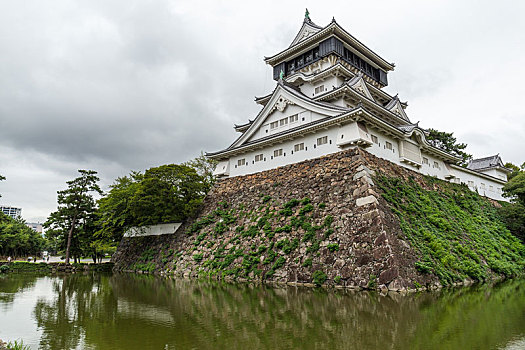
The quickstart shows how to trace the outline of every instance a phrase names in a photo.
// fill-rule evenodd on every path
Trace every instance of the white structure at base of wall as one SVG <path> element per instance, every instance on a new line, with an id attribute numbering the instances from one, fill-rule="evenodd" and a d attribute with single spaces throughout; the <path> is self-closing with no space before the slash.
<path id="1" fill-rule="evenodd" d="M 124 237 L 128 238 L 131 237 L 154 236 L 168 234 L 173 234 L 177 232 L 182 223 L 170 223 L 166 224 L 161 224 L 148 226 L 134 227 L 130 228 L 125 232 Z"/>
<path id="2" fill-rule="evenodd" d="M 383 90 L 387 83 L 387 72 L 393 70 L 393 66 L 361 43 L 338 25 L 334 20 L 325 27 L 316 26 L 307 15 L 298 34 L 289 48 L 264 60 L 273 67 L 277 84 L 273 92 L 255 100 L 263 106 L 256 117 L 245 124 L 235 126 L 235 130 L 242 134 L 227 149 L 206 155 L 219 162 L 215 172 L 217 177 L 231 177 L 254 173 L 334 153 L 352 147 L 361 147 L 376 156 L 421 173 L 456 183 L 463 183 L 482 195 L 498 200 L 504 200 L 501 189 L 506 182 L 507 171 L 498 155 L 472 161 L 468 169 L 456 165 L 461 159 L 438 148 L 427 140 L 428 132 L 410 121 L 405 111 L 408 103 L 399 101 L 398 96 L 391 96 Z M 301 36 L 305 32 L 312 34 L 307 36 Z"/>

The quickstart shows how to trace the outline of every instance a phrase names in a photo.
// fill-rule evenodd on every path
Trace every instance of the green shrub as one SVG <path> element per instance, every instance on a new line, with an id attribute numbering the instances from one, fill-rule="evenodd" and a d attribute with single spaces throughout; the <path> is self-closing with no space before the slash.
<path id="1" fill-rule="evenodd" d="M 341 276 L 337 276 L 334 278 L 334 282 L 337 284 L 339 284 L 341 282 L 342 278 Z"/>
<path id="2" fill-rule="evenodd" d="M 376 289 L 377 287 L 377 277 L 373 274 L 372 273 L 369 277 L 369 279 L 367 287 L 369 289 Z"/>
<path id="3" fill-rule="evenodd" d="M 7 349 L 12 350 L 31 350 L 31 348 L 27 345 L 24 344 L 22 340 L 17 340 L 13 341 L 9 341 L 7 344 Z"/>
<path id="4" fill-rule="evenodd" d="M 330 252 L 334 252 L 339 250 L 339 244 L 335 243 L 331 243 L 333 244 L 329 244 L 328 243 L 327 248 Z"/>
<path id="5" fill-rule="evenodd" d="M 321 286 L 322 285 L 326 282 L 327 278 L 327 276 L 323 271 L 317 270 L 312 274 L 312 279 L 313 283 L 317 286 Z"/>
<path id="6" fill-rule="evenodd" d="M 309 258 L 305 259 L 305 260 L 302 265 L 304 267 L 311 267 L 312 265 L 312 258 Z"/>
<path id="7" fill-rule="evenodd" d="M 0 273 L 7 273 L 9 270 L 9 266 L 7 265 L 3 265 L 1 266 L 0 267 Z"/>
<path id="8" fill-rule="evenodd" d="M 204 254 L 201 253 L 193 255 L 193 257 L 194 261 L 199 262 L 203 260 L 203 255 Z"/>

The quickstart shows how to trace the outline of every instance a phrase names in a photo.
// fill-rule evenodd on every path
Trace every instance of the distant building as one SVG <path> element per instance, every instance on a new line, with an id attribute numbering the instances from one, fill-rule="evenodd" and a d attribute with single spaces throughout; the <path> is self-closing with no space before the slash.
<path id="1" fill-rule="evenodd" d="M 43 232 L 43 227 L 41 223 L 26 223 L 27 226 L 37 232 L 42 234 Z"/>
<path id="2" fill-rule="evenodd" d="M 6 215 L 11 217 L 14 219 L 21 217 L 21 213 L 22 209 L 20 208 L 8 206 L 0 206 L 0 211 Z"/>

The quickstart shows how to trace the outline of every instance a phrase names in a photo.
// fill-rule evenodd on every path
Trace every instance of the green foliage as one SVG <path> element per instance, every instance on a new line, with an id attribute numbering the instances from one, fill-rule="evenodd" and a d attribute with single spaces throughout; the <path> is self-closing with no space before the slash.
<path id="1" fill-rule="evenodd" d="M 216 179 L 213 173 L 218 163 L 217 161 L 209 158 L 201 151 L 200 155 L 192 160 L 186 162 L 181 165 L 183 165 L 194 169 L 201 178 L 203 185 L 203 190 L 206 194 L 210 190 L 215 183 Z"/>
<path id="2" fill-rule="evenodd" d="M 339 244 L 335 243 L 331 243 L 333 244 L 329 244 L 328 243 L 327 248 L 330 252 L 334 252 L 339 250 Z"/>
<path id="3" fill-rule="evenodd" d="M 312 205 L 313 204 L 308 204 L 306 205 L 300 209 L 299 213 L 300 215 L 304 215 L 309 212 L 310 212 L 314 209 Z"/>
<path id="4" fill-rule="evenodd" d="M 338 275 L 338 277 L 337 275 L 334 279 L 334 283 L 339 284 L 341 282 L 342 278 L 342 277 Z"/>
<path id="5" fill-rule="evenodd" d="M 521 171 L 513 177 L 504 185 L 503 190 L 503 196 L 509 198 L 513 198 L 517 202 L 522 204 L 522 206 L 525 206 L 525 171 Z"/>
<path id="6" fill-rule="evenodd" d="M 316 270 L 312 275 L 312 279 L 313 283 L 317 286 L 321 286 L 322 285 L 326 282 L 327 278 L 327 274 L 320 270 Z"/>
<path id="7" fill-rule="evenodd" d="M 509 203 L 503 202 L 501 207 L 498 211 L 502 220 L 511 233 L 525 243 L 525 206 L 520 203 Z"/>
<path id="8" fill-rule="evenodd" d="M 7 265 L 3 265 L 1 266 L 0 267 L 0 273 L 7 273 L 9 270 L 9 266 Z"/>
<path id="9" fill-rule="evenodd" d="M 420 255 L 420 261 L 415 264 L 416 269 L 422 273 L 432 273 L 438 276 L 442 284 L 447 285 L 468 277 L 475 280 L 484 280 L 494 273 L 512 276 L 521 273 L 525 265 L 525 248 L 506 228 L 492 203 L 462 185 L 453 184 L 431 178 L 425 178 L 429 186 L 438 186 L 439 190 L 426 190 L 412 180 L 407 181 L 397 178 L 379 176 L 374 180 L 380 188 L 383 196 L 399 219 L 402 230 L 413 247 Z"/>
<path id="10" fill-rule="evenodd" d="M 302 265 L 302 267 L 311 267 L 312 265 L 312 258 L 309 258 L 305 259 L 305 260 Z"/>
<path id="11" fill-rule="evenodd" d="M 318 208 L 322 210 L 326 208 L 326 204 L 324 203 L 319 203 L 318 206 Z"/>
<path id="12" fill-rule="evenodd" d="M 267 195 L 265 195 L 262 200 L 263 203 L 266 203 L 270 201 L 271 200 L 271 196 Z"/>
<path id="13" fill-rule="evenodd" d="M 25 345 L 22 340 L 15 340 L 13 341 L 9 341 L 7 344 L 7 349 L 12 350 L 28 350 L 32 349 L 28 346 L 30 345 Z"/>
<path id="14" fill-rule="evenodd" d="M 67 265 L 71 256 L 78 258 L 85 255 L 91 249 L 91 243 L 97 240 L 95 233 L 97 229 L 96 224 L 96 213 L 97 207 L 93 194 L 103 194 L 98 184 L 99 178 L 96 176 L 97 172 L 90 170 L 78 170 L 80 176 L 70 181 L 67 181 L 67 189 L 58 192 L 57 200 L 58 204 L 57 211 L 51 213 L 44 225 L 47 230 L 46 235 L 50 240 L 54 240 L 65 251 Z"/>
<path id="15" fill-rule="evenodd" d="M 127 176 L 117 178 L 106 195 L 99 200 L 98 221 L 100 228 L 98 235 L 119 242 L 125 231 L 131 227 L 183 221 L 189 217 L 193 217 L 197 212 L 205 195 L 214 182 L 211 172 L 212 165 L 205 165 L 202 156 L 182 165 L 172 164 L 151 168 L 142 173 L 138 172 L 132 172 Z M 204 225 L 209 224 L 211 219 L 207 219 L 203 222 L 195 223 L 188 229 L 192 233 L 198 232 Z"/>
<path id="16" fill-rule="evenodd" d="M 42 251 L 46 242 L 45 241 L 40 234 L 28 227 L 22 219 L 14 219 L 0 212 L 0 256 L 9 256 L 14 257 L 19 256 L 38 255 L 40 251 Z"/>
<path id="17" fill-rule="evenodd" d="M 453 135 L 453 133 L 442 132 L 434 129 L 428 129 L 429 134 L 426 138 L 428 142 L 434 146 L 462 159 L 461 164 L 465 166 L 472 157 L 472 156 L 464 151 L 468 145 L 464 143 L 457 143 L 456 139 Z"/>
<path id="18" fill-rule="evenodd" d="M 203 260 L 203 254 L 201 253 L 199 254 L 197 254 L 193 255 L 193 259 L 197 262 L 199 262 Z"/>
<path id="19" fill-rule="evenodd" d="M 376 276 L 373 274 L 372 273 L 369 277 L 369 280 L 367 286 L 368 289 L 376 289 L 377 287 L 377 276 Z"/>

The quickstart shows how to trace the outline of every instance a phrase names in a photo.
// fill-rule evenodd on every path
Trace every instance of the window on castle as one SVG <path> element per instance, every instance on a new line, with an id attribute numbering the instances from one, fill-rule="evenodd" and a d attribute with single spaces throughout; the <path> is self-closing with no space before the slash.
<path id="1" fill-rule="evenodd" d="M 280 122 L 276 121 L 271 123 L 270 124 L 270 129 L 274 129 L 278 127 L 279 123 Z"/>
<path id="2" fill-rule="evenodd" d="M 490 184 L 489 189 L 490 191 L 494 191 L 494 187 L 491 185 Z"/>
<path id="3" fill-rule="evenodd" d="M 484 191 L 486 187 L 487 186 L 483 183 L 481 183 L 481 187 Z"/>
<path id="4" fill-rule="evenodd" d="M 288 118 L 283 118 L 285 119 L 281 119 L 279 122 L 279 123 L 281 127 L 287 125 L 288 123 Z"/>
<path id="5" fill-rule="evenodd" d="M 313 52 L 311 51 L 307 53 L 306 56 L 306 62 L 311 62 L 313 59 Z"/>
<path id="6" fill-rule="evenodd" d="M 276 149 L 278 150 L 274 150 L 274 157 L 278 157 L 283 155 L 283 149 Z"/>
<path id="7" fill-rule="evenodd" d="M 295 144 L 294 147 L 294 151 L 296 152 L 304 150 L 304 143 L 298 143 L 300 144 Z"/>
<path id="8" fill-rule="evenodd" d="M 322 136 L 324 137 L 317 138 L 317 146 L 323 145 L 328 143 L 328 141 L 327 136 Z"/>
<path id="9" fill-rule="evenodd" d="M 389 150 L 392 150 L 393 148 L 393 147 L 392 143 L 391 143 L 387 141 L 385 143 L 385 148 Z"/>
<path id="10" fill-rule="evenodd" d="M 290 115 L 289 120 L 290 124 L 293 123 L 297 122 L 298 120 L 298 115 L 296 114 L 291 116 Z"/>
<path id="11" fill-rule="evenodd" d="M 319 49 L 318 47 L 313 49 L 313 53 L 314 59 L 318 58 L 319 56 Z"/>
<path id="12" fill-rule="evenodd" d="M 429 165 L 429 162 L 428 158 L 424 157 L 423 158 L 423 164 Z"/>
<path id="13" fill-rule="evenodd" d="M 434 161 L 433 168 L 441 169 L 440 168 L 439 163 L 436 161 Z"/>
<path id="14" fill-rule="evenodd" d="M 324 92 L 324 85 L 319 85 L 321 86 L 315 87 L 315 94 L 318 94 Z"/>
<path id="15" fill-rule="evenodd" d="M 255 155 L 255 162 L 258 162 L 263 160 L 264 156 L 263 154 L 257 154 L 259 155 Z"/>
<path id="16" fill-rule="evenodd" d="M 474 187 L 474 182 L 469 180 L 468 182 L 468 186 L 470 187 Z"/>
<path id="17" fill-rule="evenodd" d="M 239 159 L 237 163 L 238 166 L 242 166 L 246 164 L 246 161 L 243 157 L 243 159 Z"/>
<path id="18" fill-rule="evenodd" d="M 373 143 L 377 144 L 379 143 L 378 141 L 378 137 L 375 135 L 371 135 L 371 139 Z"/>

